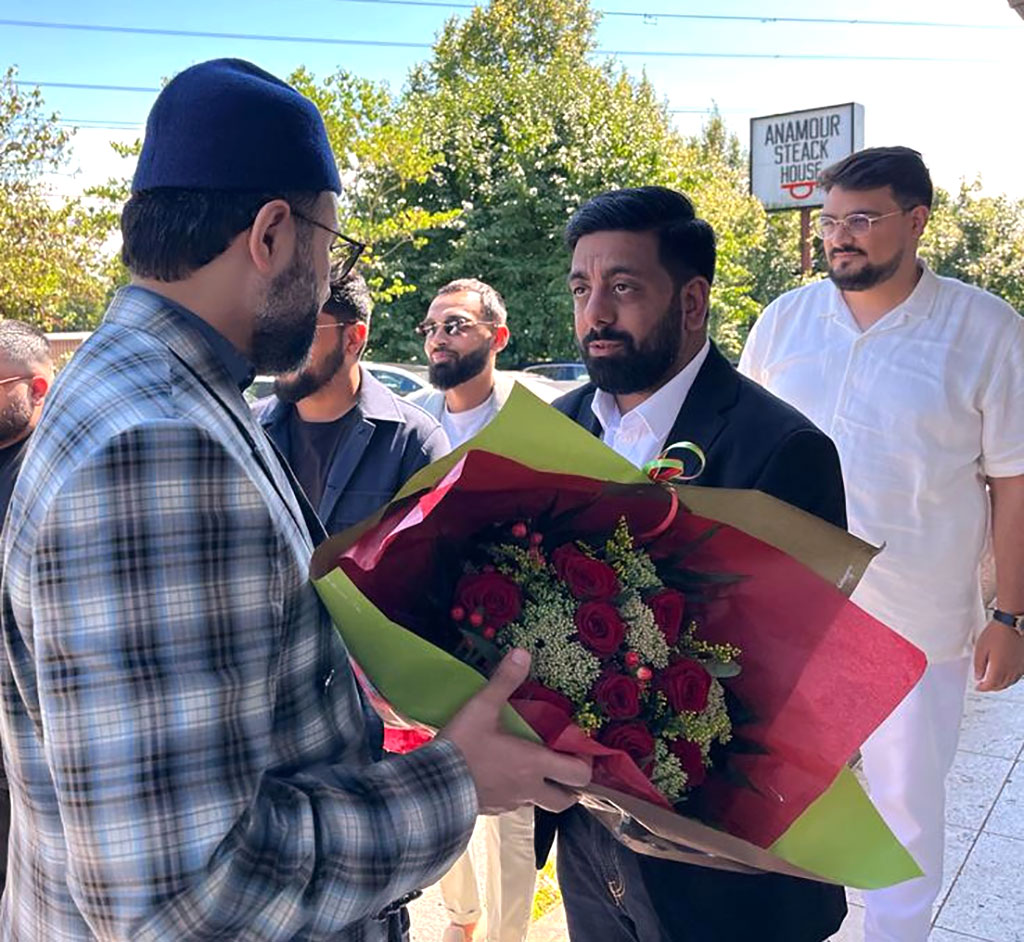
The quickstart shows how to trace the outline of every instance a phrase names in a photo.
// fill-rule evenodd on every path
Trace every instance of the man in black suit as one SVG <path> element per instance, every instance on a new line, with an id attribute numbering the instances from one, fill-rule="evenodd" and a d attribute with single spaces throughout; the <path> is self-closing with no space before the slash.
<path id="1" fill-rule="evenodd" d="M 838 456 L 832 441 L 800 413 L 736 372 L 707 336 L 708 307 L 716 254 L 714 232 L 683 195 L 659 186 L 605 192 L 580 208 L 567 226 L 567 242 L 573 253 L 569 284 L 573 299 L 576 336 L 592 382 L 555 401 L 554 406 L 639 466 L 658 455 L 668 444 L 683 440 L 698 443 L 707 457 L 699 485 L 759 489 L 845 528 L 845 500 Z M 577 807 L 557 817 L 541 814 L 537 827 L 538 859 L 545 859 L 556 829 L 559 834 L 558 872 L 572 940 L 582 942 L 821 942 L 837 930 L 847 913 L 843 888 L 779 875 L 743 875 L 649 857 L 627 850 L 588 813 Z"/>

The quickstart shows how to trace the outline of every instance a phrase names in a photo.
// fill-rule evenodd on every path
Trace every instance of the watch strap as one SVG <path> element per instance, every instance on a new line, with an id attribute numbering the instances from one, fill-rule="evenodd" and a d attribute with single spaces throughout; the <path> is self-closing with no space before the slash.
<path id="1" fill-rule="evenodd" d="M 1024 613 L 1012 614 L 1001 610 L 997 608 L 992 608 L 991 613 L 992 619 L 1016 631 L 1019 635 L 1024 636 Z"/>

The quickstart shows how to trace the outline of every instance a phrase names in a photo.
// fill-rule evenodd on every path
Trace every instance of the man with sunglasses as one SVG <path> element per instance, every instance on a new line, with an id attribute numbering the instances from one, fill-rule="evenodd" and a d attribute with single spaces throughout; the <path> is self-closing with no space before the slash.
<path id="1" fill-rule="evenodd" d="M 934 274 L 916 254 L 932 203 L 932 182 L 919 153 L 903 146 L 862 150 L 824 171 L 821 181 L 826 197 L 818 222 L 830 278 L 790 292 L 768 306 L 752 330 L 741 359 L 740 370 L 804 412 L 837 443 L 846 481 L 850 531 L 883 549 L 869 567 L 853 598 L 858 604 L 925 650 L 930 664 L 917 687 L 862 748 L 864 767 L 874 804 L 923 869 L 924 877 L 890 888 L 866 893 L 866 942 L 925 942 L 942 879 L 946 777 L 956 753 L 965 688 L 972 662 L 978 691 L 998 691 L 1016 683 L 1024 672 L 1024 323 L 1009 305 L 985 291 Z M 979 585 L 979 564 L 984 551 L 989 514 L 995 557 L 997 603 L 985 617 Z"/>
<path id="2" fill-rule="evenodd" d="M 310 558 L 324 529 L 241 395 L 255 372 L 286 373 L 304 361 L 329 291 L 341 183 L 322 119 L 313 102 L 250 62 L 224 58 L 186 68 L 164 87 L 152 108 L 128 203 L 122 213 L 123 257 L 132 277 L 55 383 L 11 498 L 0 580 L 0 720 L 12 802 L 8 884 L 0 905 L 0 938 L 73 942 L 120 939 L 399 942 L 409 927 L 403 903 L 443 874 L 468 843 L 476 816 L 532 803 L 567 808 L 590 775 L 586 764 L 500 732 L 499 709 L 528 673 L 529 656 L 512 650 L 485 687 L 422 749 L 381 762 L 381 726 L 363 702 L 345 647 L 309 580 Z M 355 244 L 338 274 L 355 263 Z"/>
<path id="3" fill-rule="evenodd" d="M 409 398 L 439 420 L 452 446 L 457 447 L 481 430 L 503 406 L 516 382 L 520 382 L 545 401 L 551 401 L 558 393 L 551 387 L 519 377 L 513 379 L 497 369 L 496 362 L 499 353 L 507 346 L 510 336 L 504 300 L 494 288 L 480 280 L 467 278 L 453 281 L 443 286 L 431 303 L 425 319 L 416 329 L 423 342 L 429 366 L 429 379 L 435 389 L 417 392 Z"/>
<path id="4" fill-rule="evenodd" d="M 342 278 L 332 280 L 330 297 L 319 313 L 313 343 L 305 362 L 296 370 L 276 377 L 273 394 L 255 404 L 253 412 L 294 471 L 304 491 L 331 535 L 359 522 L 388 502 L 413 473 L 449 451 L 448 441 L 439 424 L 422 409 L 397 396 L 360 365 L 367 343 L 372 307 L 369 289 L 363 277 L 354 271 Z"/>

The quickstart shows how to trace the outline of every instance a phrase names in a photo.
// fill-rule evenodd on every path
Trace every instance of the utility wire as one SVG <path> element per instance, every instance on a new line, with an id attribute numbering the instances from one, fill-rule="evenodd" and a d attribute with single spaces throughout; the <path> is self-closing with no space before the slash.
<path id="1" fill-rule="evenodd" d="M 664 19 L 745 22 L 764 24 L 791 23 L 829 25 L 865 25 L 911 27 L 1000 30 L 1015 28 L 1018 24 L 989 24 L 928 21 L 845 18 L 806 17 L 678 13 L 651 11 L 597 10 L 603 17 L 626 17 L 650 20 Z M 478 4 L 447 2 L 437 0 L 336 0 L 336 2 L 455 9 L 474 9 Z"/>
<path id="2" fill-rule="evenodd" d="M 14 20 L 0 18 L 0 26 L 13 26 L 20 27 L 197 38 L 206 38 L 329 45 L 429 49 L 434 47 L 427 43 L 306 36 L 282 36 L 189 30 Z M 984 63 L 993 64 L 993 60 L 985 58 L 928 56 L 897 56 L 862 54 L 839 55 L 822 53 L 815 54 L 703 52 L 672 50 L 619 50 L 597 49 L 597 54 L 626 57 L 771 60 L 812 61 L 897 61 L 901 62 Z"/>

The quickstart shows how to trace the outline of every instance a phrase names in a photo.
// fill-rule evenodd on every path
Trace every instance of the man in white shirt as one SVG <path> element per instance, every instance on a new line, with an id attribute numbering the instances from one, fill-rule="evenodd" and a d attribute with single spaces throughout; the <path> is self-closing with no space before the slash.
<path id="1" fill-rule="evenodd" d="M 432 302 L 424 320 L 418 327 L 429 363 L 429 377 L 434 389 L 414 394 L 410 399 L 440 421 L 453 449 L 480 431 L 502 408 L 516 381 L 496 368 L 497 355 L 507 346 L 510 336 L 506 306 L 498 290 L 477 279 L 459 279 L 442 287 Z M 486 881 L 486 942 L 524 942 L 529 928 L 536 877 L 533 848 L 533 808 L 524 808 L 483 819 L 488 859 Z M 440 883 L 441 893 L 451 920 L 441 942 L 470 942 L 482 913 L 472 855 L 467 849 Z M 527 382 L 528 389 L 548 401 L 554 397 L 552 389 Z"/>
<path id="2" fill-rule="evenodd" d="M 821 181 L 827 196 L 818 223 L 831 278 L 784 295 L 768 306 L 750 334 L 739 369 L 805 413 L 836 442 L 843 466 L 851 531 L 884 549 L 869 568 L 853 600 L 926 651 L 930 664 L 920 684 L 861 749 L 872 798 L 892 829 L 914 855 L 926 876 L 892 888 L 865 893 L 867 942 L 925 942 L 942 876 L 945 779 L 955 754 L 972 649 L 977 690 L 995 691 L 1016 683 L 1024 671 L 1024 385 L 1024 320 L 996 296 L 931 272 L 915 253 L 930 213 L 933 186 L 920 154 L 902 146 L 864 150 L 825 170 Z M 990 513 L 996 568 L 997 609 L 986 620 L 978 583 Z"/>
<path id="3" fill-rule="evenodd" d="M 497 357 L 508 345 L 510 333 L 505 302 L 497 290 L 478 279 L 467 278 L 452 281 L 441 288 L 430 305 L 425 320 L 415 328 L 423 340 L 433 389 L 417 392 L 408 398 L 440 421 L 452 447 L 457 447 L 479 432 L 502 408 L 517 381 L 546 401 L 550 401 L 557 395 L 554 389 L 539 381 L 532 382 L 522 377 L 513 378 L 496 368 Z"/>
<path id="4" fill-rule="evenodd" d="M 708 338 L 707 320 L 716 260 L 715 234 L 684 195 L 662 187 L 642 187 L 603 193 L 582 206 L 568 224 L 566 239 L 573 254 L 568 286 L 573 298 L 576 337 L 592 381 L 556 401 L 553 405 L 639 467 L 681 439 L 698 444 L 707 462 L 696 482 L 703 486 L 759 489 L 840 526 L 845 526 L 845 507 L 838 455 L 828 437 L 797 411 L 738 374 Z M 593 817 L 581 810 L 558 816 L 538 815 L 536 843 L 539 860 L 545 858 L 557 828 L 559 877 L 572 942 L 819 942 L 832 936 L 847 914 L 841 887 L 784 876 L 731 873 L 637 854 L 621 844 Z"/>

